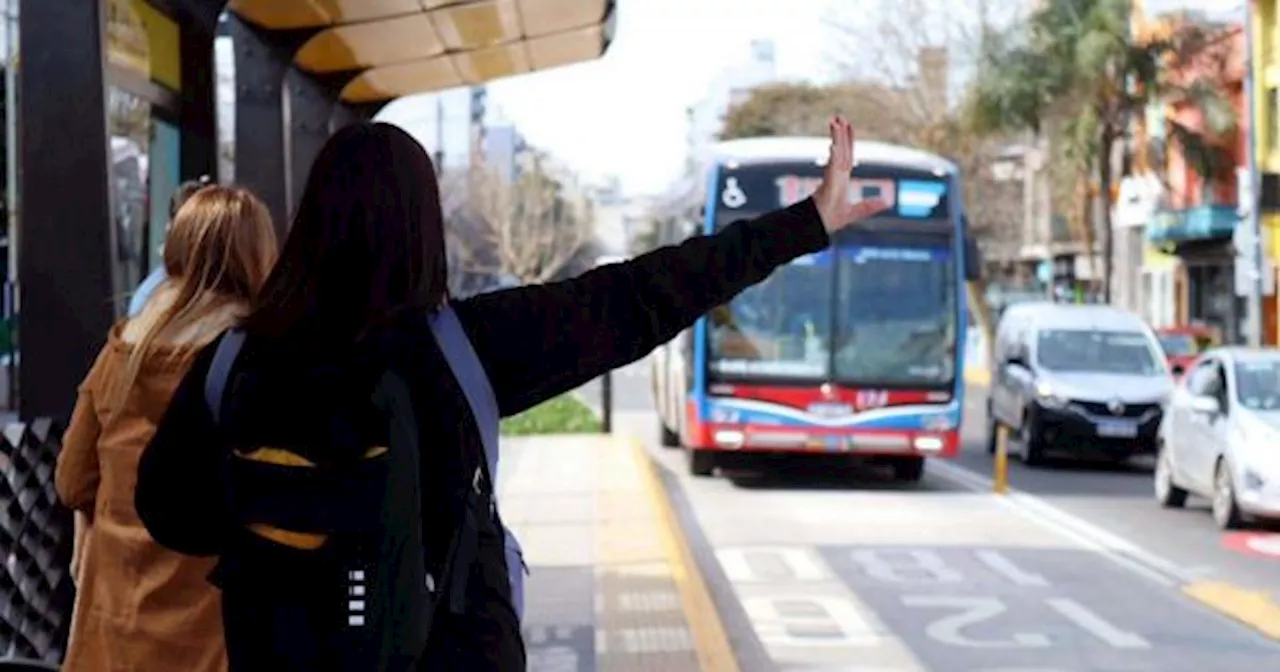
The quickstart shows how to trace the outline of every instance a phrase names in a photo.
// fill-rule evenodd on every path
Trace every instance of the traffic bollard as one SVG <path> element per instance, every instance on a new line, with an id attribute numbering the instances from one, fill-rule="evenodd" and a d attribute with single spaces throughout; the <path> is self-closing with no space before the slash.
<path id="1" fill-rule="evenodd" d="M 1006 494 L 1008 482 L 1008 452 L 1007 448 L 1009 435 L 1008 428 L 999 424 L 996 429 L 996 449 L 994 465 L 994 475 L 992 489 L 995 494 Z"/>

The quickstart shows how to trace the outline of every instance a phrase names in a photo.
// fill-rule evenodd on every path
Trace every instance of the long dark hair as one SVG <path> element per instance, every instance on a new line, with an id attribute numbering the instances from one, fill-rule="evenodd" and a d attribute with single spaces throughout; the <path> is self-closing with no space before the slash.
<path id="1" fill-rule="evenodd" d="M 420 144 L 403 130 L 385 123 L 358 123 L 337 131 L 317 154 L 281 255 L 245 324 L 249 333 L 273 339 L 301 339 L 329 344 L 351 343 L 370 327 L 405 310 L 425 310 L 439 305 L 447 293 L 447 268 L 442 209 L 434 165 Z"/>

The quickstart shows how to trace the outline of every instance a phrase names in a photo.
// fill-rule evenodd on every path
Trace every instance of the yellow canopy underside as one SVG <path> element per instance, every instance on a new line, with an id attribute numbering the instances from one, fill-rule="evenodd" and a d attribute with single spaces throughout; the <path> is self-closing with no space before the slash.
<path id="1" fill-rule="evenodd" d="M 317 30 L 295 54 L 295 65 L 314 74 L 359 73 L 341 91 L 342 100 L 351 103 L 379 102 L 407 95 L 469 85 L 599 58 L 609 41 L 610 3 L 605 0 L 230 0 L 228 8 L 246 21 L 268 30 Z"/>

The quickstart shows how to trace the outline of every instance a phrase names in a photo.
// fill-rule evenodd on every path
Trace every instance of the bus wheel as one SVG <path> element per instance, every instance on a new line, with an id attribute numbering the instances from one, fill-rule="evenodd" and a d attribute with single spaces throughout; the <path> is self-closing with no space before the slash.
<path id="1" fill-rule="evenodd" d="M 892 472 L 895 480 L 907 482 L 916 482 L 920 481 L 924 473 L 925 458 L 921 457 L 903 457 L 901 458 L 894 458 L 891 463 Z"/>
<path id="2" fill-rule="evenodd" d="M 699 450 L 690 447 L 687 452 L 688 465 L 690 474 L 701 477 L 712 476 L 715 468 L 715 456 L 711 451 Z"/>
<path id="3" fill-rule="evenodd" d="M 680 445 L 680 437 L 678 433 L 668 428 L 662 420 L 659 420 L 660 436 L 660 444 L 664 447 L 672 448 Z"/>

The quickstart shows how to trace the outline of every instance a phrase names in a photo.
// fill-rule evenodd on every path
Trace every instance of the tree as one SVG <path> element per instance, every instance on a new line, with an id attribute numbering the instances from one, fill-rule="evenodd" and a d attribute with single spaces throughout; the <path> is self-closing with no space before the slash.
<path id="1" fill-rule="evenodd" d="M 792 135 L 807 136 L 827 134 L 827 122 L 833 114 L 844 114 L 858 131 L 860 138 L 891 141 L 903 135 L 903 128 L 894 112 L 902 94 L 887 87 L 866 83 L 849 83 L 831 86 L 822 86 L 806 83 L 780 83 L 757 87 L 742 101 L 727 111 L 719 138 L 725 140 L 741 138 Z"/>
<path id="2" fill-rule="evenodd" d="M 590 206 L 581 195 L 569 189 L 547 169 L 544 157 L 535 157 L 511 180 L 486 167 L 475 167 L 468 174 L 447 176 L 443 181 L 444 207 L 449 227 L 451 286 L 457 286 L 500 275 L 522 284 L 549 282 L 581 271 L 590 252 L 593 235 Z"/>
<path id="3" fill-rule="evenodd" d="M 1236 126 L 1230 105 L 1217 91 L 1213 74 L 1187 76 L 1185 72 L 1204 71 L 1216 28 L 1184 16 L 1163 33 L 1139 41 L 1130 32 L 1130 0 L 1049 0 L 1033 13 L 1028 21 L 990 43 L 985 57 L 989 65 L 975 86 L 967 114 L 974 130 L 984 132 L 1030 131 L 1038 135 L 1049 130 L 1064 159 L 1094 187 L 1079 189 L 1083 200 L 1091 202 L 1093 192 L 1100 198 L 1104 299 L 1110 301 L 1114 261 L 1114 237 L 1111 223 L 1117 151 L 1131 126 L 1153 102 L 1177 99 L 1191 103 L 1203 112 L 1205 127 L 1200 133 L 1169 119 L 1166 128 L 1173 142 L 1177 142 L 1202 175 L 1212 176 L 1220 169 L 1223 141 Z M 1094 225 L 1084 225 L 1083 230 L 1088 254 L 1094 251 Z"/>

